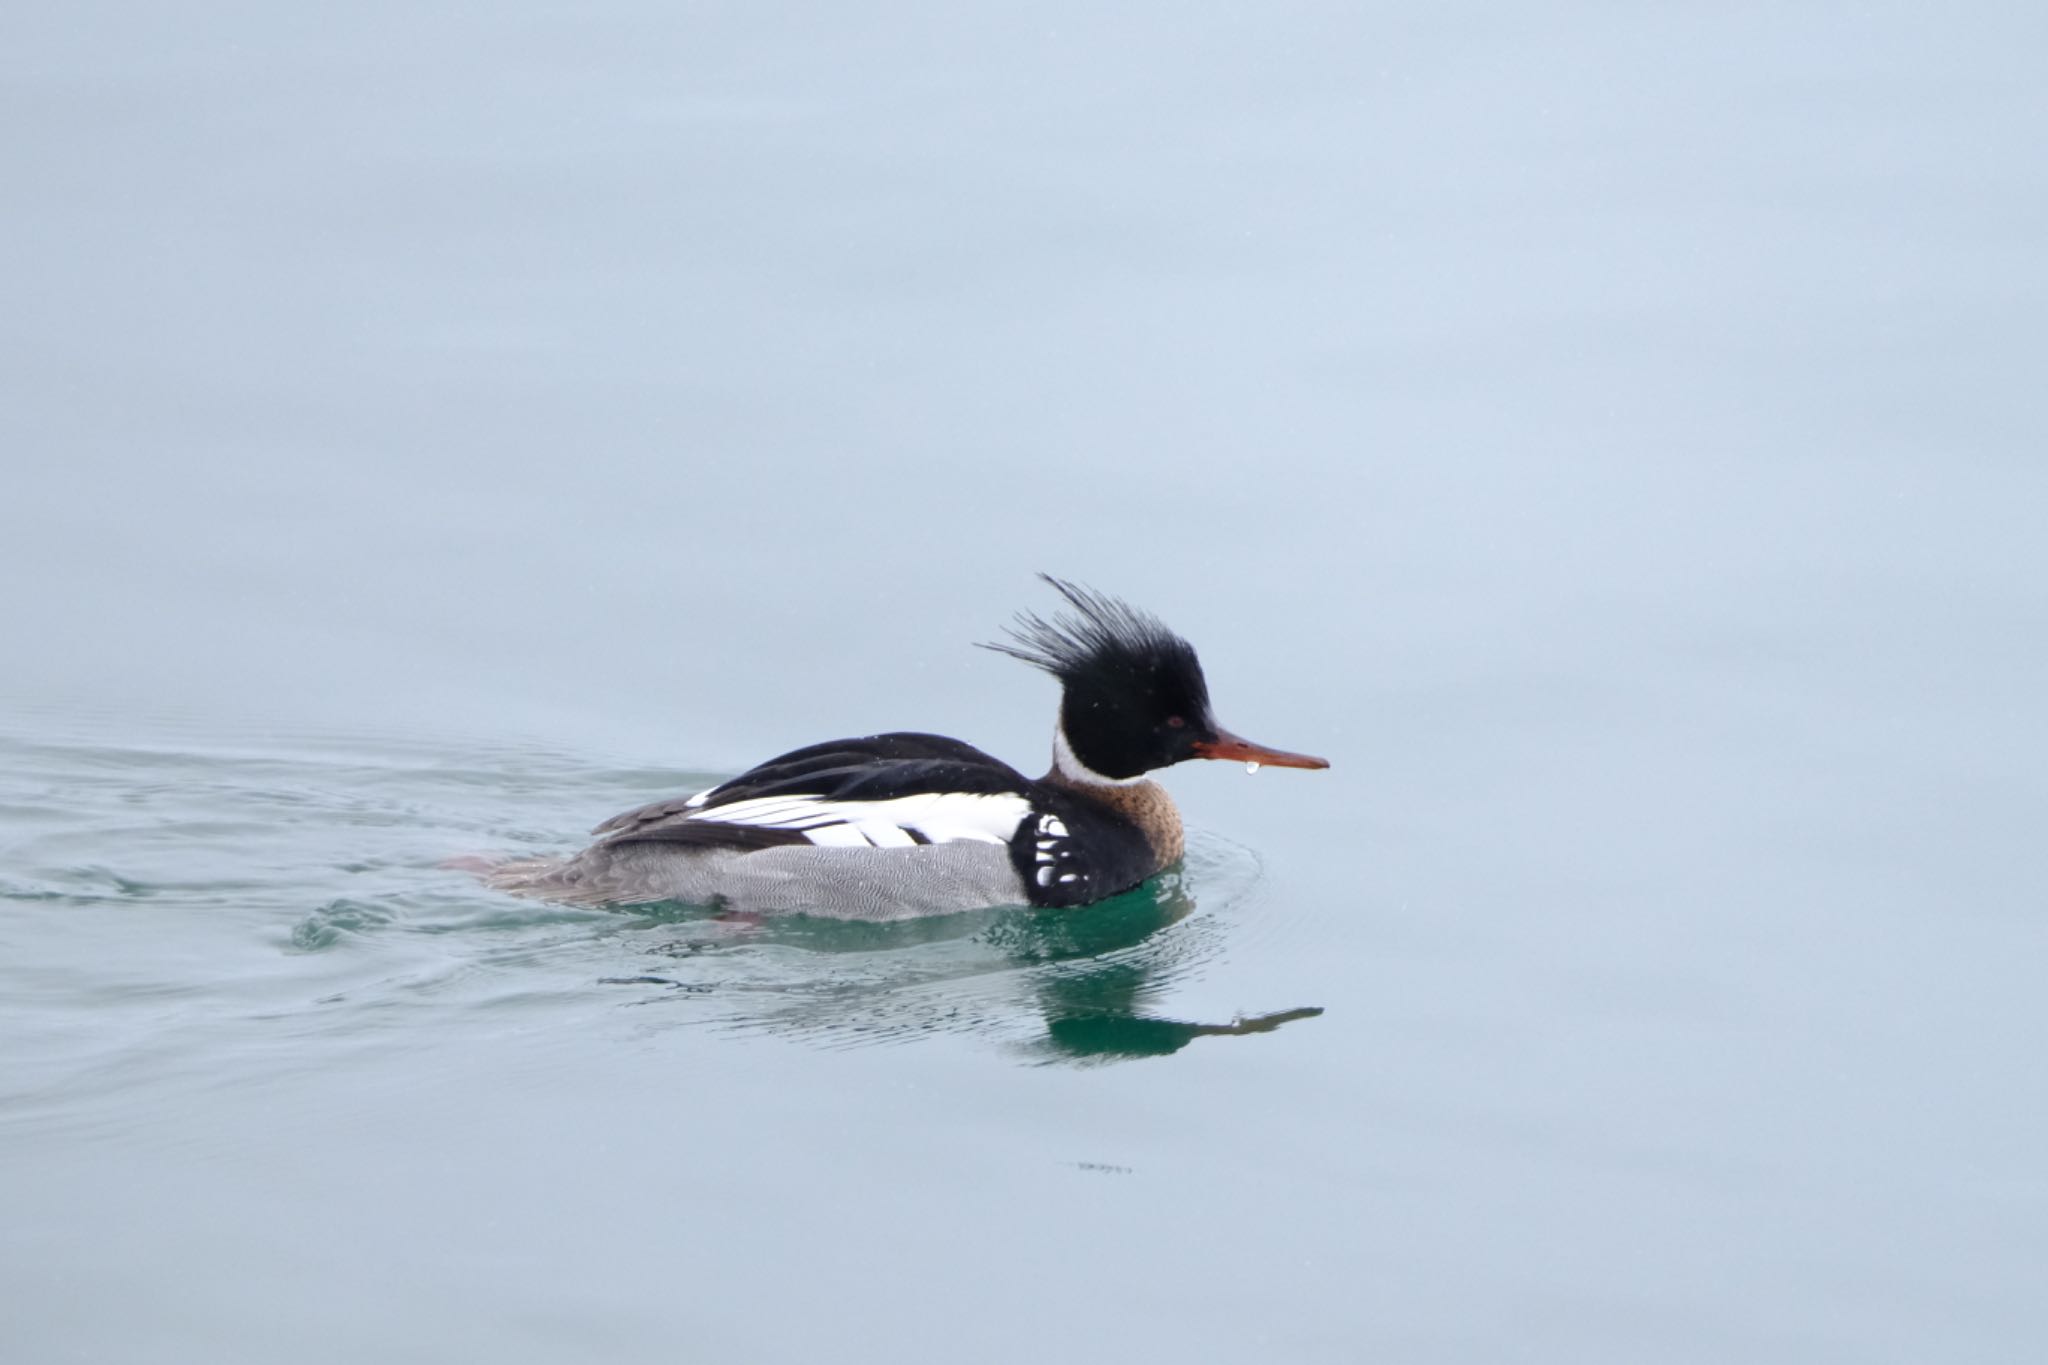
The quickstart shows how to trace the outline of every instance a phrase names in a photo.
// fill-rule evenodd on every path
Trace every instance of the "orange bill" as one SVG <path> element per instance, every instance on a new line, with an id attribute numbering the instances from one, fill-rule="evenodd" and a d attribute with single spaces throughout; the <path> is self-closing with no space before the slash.
<path id="1" fill-rule="evenodd" d="M 1191 747 L 1200 758 L 1249 762 L 1267 766 L 1308 769 L 1326 769 L 1329 761 L 1319 757 L 1269 748 L 1249 741 L 1217 727 L 1213 739 L 1195 741 Z"/>

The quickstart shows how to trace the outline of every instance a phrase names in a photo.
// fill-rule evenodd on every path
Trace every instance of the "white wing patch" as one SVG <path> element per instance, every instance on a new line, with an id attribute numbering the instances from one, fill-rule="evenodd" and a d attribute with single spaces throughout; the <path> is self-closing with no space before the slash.
<path id="1" fill-rule="evenodd" d="M 780 796 L 749 799 L 693 811 L 690 820 L 801 831 L 814 845 L 852 847 L 910 847 L 919 842 L 914 833 L 930 844 L 966 841 L 1006 844 L 1031 808 L 1024 796 L 1007 794 L 931 793 L 875 801 L 837 800 L 814 796 Z"/>

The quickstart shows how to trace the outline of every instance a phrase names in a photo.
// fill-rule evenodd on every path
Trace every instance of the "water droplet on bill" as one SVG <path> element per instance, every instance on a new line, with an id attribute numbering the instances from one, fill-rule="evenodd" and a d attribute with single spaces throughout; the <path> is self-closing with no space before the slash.
<path id="1" fill-rule="evenodd" d="M 1257 760 L 1246 761 L 1246 770 L 1248 774 L 1254 774 L 1258 772 L 1261 766 Z"/>

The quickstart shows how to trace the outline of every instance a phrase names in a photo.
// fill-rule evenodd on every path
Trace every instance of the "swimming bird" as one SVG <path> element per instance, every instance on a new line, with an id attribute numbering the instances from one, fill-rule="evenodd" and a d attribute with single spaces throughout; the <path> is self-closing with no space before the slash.
<path id="1" fill-rule="evenodd" d="M 627 811 L 595 827 L 595 843 L 570 858 L 521 859 L 488 870 L 485 880 L 503 890 L 593 906 L 672 901 L 721 905 L 746 914 L 804 913 L 881 921 L 999 906 L 1080 907 L 1130 889 L 1183 857 L 1184 829 L 1174 801 L 1148 774 L 1189 759 L 1236 760 L 1251 766 L 1326 769 L 1325 759 L 1256 745 L 1220 727 L 1194 647 L 1149 613 L 1072 582 L 1041 574 L 1067 606 L 1049 617 L 1022 612 L 992 649 L 1049 672 L 1062 686 L 1050 771 L 1036 780 L 956 738 L 899 731 L 816 744 L 780 755 L 705 791 Z"/>

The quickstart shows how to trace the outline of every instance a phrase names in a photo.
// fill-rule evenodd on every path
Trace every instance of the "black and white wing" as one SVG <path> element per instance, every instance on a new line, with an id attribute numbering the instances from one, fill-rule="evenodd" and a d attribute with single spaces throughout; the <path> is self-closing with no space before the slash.
<path id="1" fill-rule="evenodd" d="M 884 848 L 967 841 L 1007 845 L 1030 810 L 1024 776 L 974 747 L 944 737 L 903 732 L 830 742 L 790 752 L 692 797 L 661 802 L 616 816 L 596 828 L 601 844 L 664 843 L 749 850 L 789 844 Z"/>

